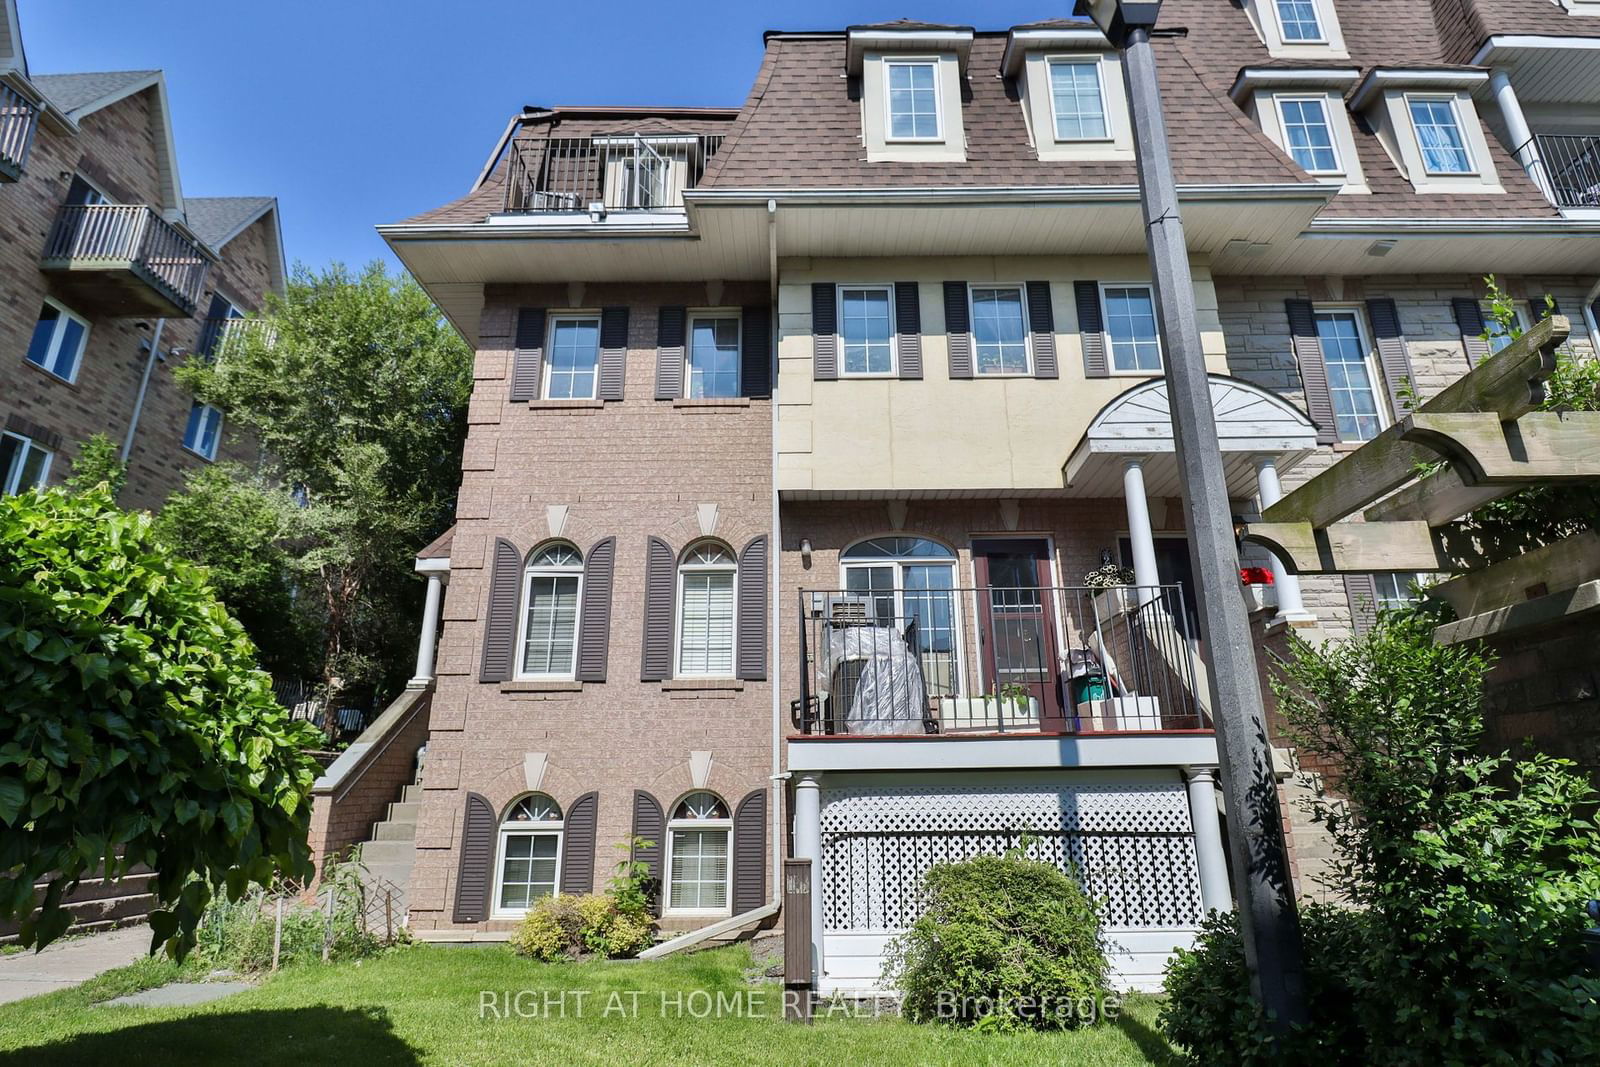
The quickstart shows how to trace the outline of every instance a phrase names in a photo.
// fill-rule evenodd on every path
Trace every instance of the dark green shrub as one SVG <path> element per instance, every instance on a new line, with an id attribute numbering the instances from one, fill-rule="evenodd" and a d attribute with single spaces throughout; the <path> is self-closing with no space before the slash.
<path id="1" fill-rule="evenodd" d="M 654 927 L 647 913 L 643 916 L 620 910 L 616 899 L 609 894 L 568 895 L 556 894 L 538 899 L 519 923 L 509 940 L 515 953 L 545 962 L 591 957 L 616 958 L 632 957 L 650 945 Z"/>
<path id="2" fill-rule="evenodd" d="M 1013 853 L 1002 857 L 986 856 L 932 868 L 924 881 L 924 911 L 904 934 L 891 942 L 884 978 L 903 993 L 902 1011 L 908 1018 L 990 1030 L 1070 1030 L 1099 1020 L 1107 1006 L 1109 969 L 1095 907 L 1075 881 L 1054 867 Z"/>

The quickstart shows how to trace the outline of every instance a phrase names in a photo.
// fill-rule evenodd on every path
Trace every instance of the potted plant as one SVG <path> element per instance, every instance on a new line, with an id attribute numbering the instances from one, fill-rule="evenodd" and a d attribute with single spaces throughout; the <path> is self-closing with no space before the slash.
<path id="1" fill-rule="evenodd" d="M 1093 598 L 1099 620 L 1103 622 L 1133 610 L 1136 606 L 1132 588 L 1137 578 L 1132 570 L 1109 560 L 1084 576 L 1084 585 L 1095 592 Z"/>

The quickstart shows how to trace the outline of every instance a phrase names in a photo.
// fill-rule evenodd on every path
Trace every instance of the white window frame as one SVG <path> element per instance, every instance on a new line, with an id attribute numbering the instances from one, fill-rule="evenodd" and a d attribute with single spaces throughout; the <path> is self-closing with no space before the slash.
<path id="1" fill-rule="evenodd" d="M 733 392 L 725 395 L 720 394 L 710 399 L 723 399 L 742 396 L 744 385 L 742 378 L 743 344 L 743 312 L 737 309 L 715 308 L 711 309 L 693 309 L 688 312 L 683 374 L 683 396 L 692 397 L 691 389 L 694 347 L 694 326 L 697 321 L 714 320 L 733 321 L 735 329 L 735 386 Z"/>
<path id="2" fill-rule="evenodd" d="M 32 489 L 46 484 L 51 466 L 55 457 L 55 452 L 38 444 L 33 438 L 17 432 L 8 430 L 0 432 L 0 437 L 11 438 L 20 443 L 15 470 L 0 471 L 0 479 L 4 480 L 0 487 L 0 495 L 13 495 L 25 489 Z M 38 482 L 25 487 L 20 486 L 21 474 L 26 465 L 26 460 L 32 451 L 37 451 L 43 454 L 45 458 L 41 467 Z"/>
<path id="3" fill-rule="evenodd" d="M 525 916 L 530 908 L 505 908 L 501 906 L 505 867 L 507 840 L 513 836 L 555 836 L 556 842 L 554 895 L 560 892 L 562 861 L 564 857 L 564 810 L 562 819 L 517 822 L 509 821 L 508 817 L 518 804 L 533 794 L 525 794 L 508 805 L 498 827 L 497 844 L 494 860 L 494 878 L 491 902 L 491 919 L 519 919 Z"/>
<path id="4" fill-rule="evenodd" d="M 1316 176 L 1341 176 L 1347 172 L 1339 147 L 1339 136 L 1330 113 L 1326 94 L 1274 94 L 1273 100 L 1284 141 L 1284 152 L 1309 174 Z M 1284 109 L 1287 103 L 1315 103 L 1322 111 L 1324 127 L 1327 133 L 1329 144 L 1334 160 L 1333 169 L 1317 169 L 1305 168 L 1295 156 L 1289 135 L 1289 121 Z"/>
<path id="5" fill-rule="evenodd" d="M 1313 304 L 1313 326 L 1316 327 L 1316 316 L 1324 314 L 1347 314 L 1354 320 L 1358 339 L 1364 353 L 1364 362 L 1373 394 L 1374 406 L 1378 423 L 1378 434 L 1393 423 L 1393 414 L 1389 409 L 1389 398 L 1388 387 L 1379 359 L 1377 349 L 1361 305 L 1332 303 L 1326 304 Z M 1338 412 L 1334 410 L 1335 433 L 1341 443 L 1360 444 L 1365 441 L 1347 441 L 1337 430 Z M 1322 347 L 1321 335 L 1318 330 L 1318 345 Z M 1322 348 L 1326 365 L 1326 349 Z M 1330 381 L 1330 404 L 1332 386 Z"/>
<path id="6" fill-rule="evenodd" d="M 945 139 L 944 101 L 941 85 L 941 64 L 938 56 L 886 56 L 881 60 L 882 66 L 884 105 L 884 140 L 886 144 L 930 144 L 943 143 Z M 932 69 L 933 79 L 935 134 L 930 136 L 896 136 L 893 131 L 893 119 L 891 71 L 896 66 L 924 66 Z"/>
<path id="7" fill-rule="evenodd" d="M 967 287 L 968 321 L 972 331 L 972 349 L 973 373 L 976 378 L 1014 378 L 1031 377 L 1034 373 L 1034 357 L 1026 287 L 1023 283 L 996 283 L 969 283 Z M 991 291 L 1011 290 L 1018 294 L 1022 316 L 1025 368 L 1020 371 L 1005 371 L 984 373 L 979 370 L 978 347 L 976 332 L 976 309 L 975 292 L 980 289 Z"/>
<path id="8" fill-rule="evenodd" d="M 554 371 L 554 343 L 558 326 L 563 323 L 593 323 L 596 331 L 595 360 L 591 389 L 587 396 L 565 397 L 558 399 L 583 400 L 598 399 L 601 355 L 600 333 L 602 324 L 599 312 L 579 311 L 565 311 L 558 314 L 550 314 L 541 369 L 540 398 L 551 398 L 550 386 Z"/>
<path id="9" fill-rule="evenodd" d="M 1045 89 L 1048 95 L 1051 124 L 1051 137 L 1057 144 L 1098 144 L 1114 142 L 1116 138 L 1105 82 L 1105 72 L 1100 54 L 1096 53 L 1089 55 L 1052 55 L 1045 59 Z M 1068 64 L 1094 67 L 1105 131 L 1102 137 L 1089 137 L 1067 138 L 1061 136 L 1053 80 L 1055 66 Z"/>
<path id="10" fill-rule="evenodd" d="M 695 790 L 674 802 L 670 810 L 666 833 L 665 874 L 661 891 L 662 916 L 719 916 L 732 914 L 732 879 L 734 862 L 732 806 L 722 796 L 709 790 Z M 721 831 L 726 837 L 726 867 L 724 889 L 726 905 L 720 908 L 675 908 L 671 906 L 673 863 L 676 847 L 676 835 L 677 831 Z M 689 797 L 699 793 L 708 793 L 716 798 L 729 813 L 729 819 L 681 819 L 676 817 L 677 810 Z"/>
<path id="11" fill-rule="evenodd" d="M 181 446 L 187 451 L 209 462 L 214 462 L 221 444 L 225 415 L 221 408 L 194 400 L 191 409 L 191 416 L 195 407 L 199 408 L 202 413 L 195 444 L 191 444 L 188 439 L 188 426 L 187 419 Z M 215 429 L 209 454 L 197 446 L 205 439 L 204 429 L 206 421 L 206 413 L 215 414 Z"/>
<path id="12" fill-rule="evenodd" d="M 1374 586 L 1375 610 L 1379 612 L 1396 609 L 1416 602 L 1417 598 L 1409 595 L 1409 588 L 1412 584 L 1420 582 L 1422 575 L 1418 572 L 1377 572 L 1372 575 Z M 1381 583 L 1393 580 L 1396 595 L 1392 598 L 1386 596 Z"/>
<path id="13" fill-rule="evenodd" d="M 1148 378 L 1163 375 L 1165 370 L 1165 353 L 1161 337 L 1159 312 L 1153 282 L 1141 281 L 1113 281 L 1100 283 L 1100 308 L 1103 340 L 1105 347 L 1109 375 L 1115 377 L 1131 377 Z M 1110 329 L 1107 299 L 1107 292 L 1114 289 L 1144 289 L 1149 293 L 1156 327 L 1155 335 L 1159 364 L 1154 370 L 1136 369 L 1119 369 L 1116 365 L 1115 350 Z"/>
<path id="14" fill-rule="evenodd" d="M 1448 93 L 1408 92 L 1403 94 L 1406 116 L 1410 126 L 1410 135 L 1417 148 L 1419 161 L 1426 177 L 1451 179 L 1481 177 L 1482 171 L 1473 149 L 1456 95 Z M 1468 169 L 1459 171 L 1452 170 L 1438 171 L 1428 166 L 1426 146 L 1422 143 L 1415 113 L 1412 109 L 1413 102 L 1444 103 L 1448 105 L 1462 150 L 1465 155 Z"/>
<path id="15" fill-rule="evenodd" d="M 542 545 L 528 556 L 529 562 L 524 567 L 515 653 L 516 672 L 515 677 L 522 680 L 573 680 L 575 676 L 581 630 L 585 559 L 581 551 L 570 542 L 560 541 Z M 526 638 L 532 583 L 537 577 L 570 577 L 576 575 L 578 582 L 575 597 L 575 608 L 571 660 L 566 670 L 551 672 L 531 672 L 526 669 Z M 577 566 L 535 566 L 530 562 L 539 555 L 558 545 L 570 549 L 578 558 Z"/>
<path id="16" fill-rule="evenodd" d="M 1314 38 L 1289 38 L 1287 32 L 1279 0 L 1270 0 L 1274 18 L 1277 24 L 1279 38 L 1285 46 L 1325 45 L 1329 43 L 1325 14 L 1319 0 L 1306 0 L 1312 9 L 1318 36 Z"/>
<path id="17" fill-rule="evenodd" d="M 42 298 L 42 304 L 53 308 L 59 313 L 46 354 L 46 363 L 35 363 L 24 354 L 24 361 L 61 381 L 71 384 L 75 383 L 82 365 L 91 330 L 91 324 L 87 319 L 76 313 L 54 298 L 47 296 Z M 70 375 L 62 375 L 54 368 L 60 363 L 60 352 L 65 332 L 65 325 L 68 319 L 77 323 L 83 328 L 78 349 L 74 355 Z M 31 348 L 32 332 L 29 338 Z"/>
<path id="18" fill-rule="evenodd" d="M 836 287 L 835 301 L 837 330 L 838 371 L 840 378 L 898 378 L 898 310 L 896 302 L 896 289 L 894 285 L 883 283 L 838 283 Z M 882 372 L 867 371 L 851 372 L 847 368 L 844 304 L 845 291 L 869 291 L 881 291 L 887 294 L 889 317 L 889 368 Z"/>
<path id="19" fill-rule="evenodd" d="M 717 540 L 702 538 L 691 543 L 679 558 L 677 565 L 674 622 L 674 678 L 719 679 L 730 680 L 737 677 L 738 663 L 738 555 L 731 547 Z M 685 577 L 689 572 L 698 573 L 726 572 L 732 576 L 730 627 L 732 642 L 730 646 L 729 665 L 727 671 L 713 671 L 697 672 L 685 670 L 683 666 L 683 650 L 685 594 Z M 730 555 L 732 563 L 700 564 L 690 562 L 690 555 L 702 546 L 715 546 Z"/>
<path id="20" fill-rule="evenodd" d="M 1497 336 L 1506 336 L 1495 332 L 1498 324 L 1492 317 L 1489 303 L 1485 301 L 1480 303 L 1480 310 L 1485 326 L 1485 331 L 1488 335 L 1487 342 L 1490 347 L 1490 354 L 1495 355 L 1513 342 L 1509 338 L 1505 344 L 1495 347 L 1494 340 Z M 1519 302 L 1512 306 L 1518 328 L 1525 334 L 1530 328 L 1530 311 Z"/>

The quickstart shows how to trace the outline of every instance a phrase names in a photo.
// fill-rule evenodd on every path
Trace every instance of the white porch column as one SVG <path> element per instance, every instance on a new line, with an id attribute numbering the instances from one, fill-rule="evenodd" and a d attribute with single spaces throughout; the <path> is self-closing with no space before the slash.
<path id="1" fill-rule="evenodd" d="M 1187 773 L 1187 784 L 1203 909 L 1207 912 L 1216 911 L 1228 912 L 1233 910 L 1227 859 L 1223 847 L 1216 795 L 1217 773 L 1216 768 L 1190 768 Z"/>
<path id="2" fill-rule="evenodd" d="M 796 858 L 811 860 L 811 890 L 810 895 L 813 973 L 813 983 L 818 986 L 824 973 L 823 901 L 822 893 L 820 806 L 820 777 L 813 773 L 802 773 L 796 778 L 794 800 L 794 853 Z"/>
<path id="3" fill-rule="evenodd" d="M 1315 621 L 1315 616 L 1305 610 L 1297 575 L 1290 572 L 1276 554 L 1269 553 L 1278 606 L 1274 621 L 1293 623 Z M 1270 457 L 1258 461 L 1257 468 L 1260 505 L 1263 512 L 1282 499 L 1281 485 L 1274 461 Z"/>
<path id="4" fill-rule="evenodd" d="M 1534 136 L 1528 124 L 1506 69 L 1491 70 L 1490 86 L 1506 125 L 1513 153 L 1533 181 L 1549 199 L 1554 200 Z"/>
<path id="5" fill-rule="evenodd" d="M 1141 459 L 1130 459 L 1125 462 L 1124 479 L 1124 490 L 1136 585 L 1141 587 L 1139 598 L 1141 605 L 1156 599 L 1159 595 L 1160 580 L 1156 561 L 1152 525 L 1150 519 Z"/>
<path id="6" fill-rule="evenodd" d="M 433 680 L 435 668 L 435 647 L 442 589 L 447 572 L 441 571 L 427 572 L 427 585 L 418 650 L 415 675 L 408 683 L 408 688 L 424 688 Z"/>

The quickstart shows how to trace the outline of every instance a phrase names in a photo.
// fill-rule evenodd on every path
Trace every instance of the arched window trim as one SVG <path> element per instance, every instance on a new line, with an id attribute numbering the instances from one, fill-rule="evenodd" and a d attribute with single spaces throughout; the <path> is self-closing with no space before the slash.
<path id="1" fill-rule="evenodd" d="M 954 562 L 959 558 L 956 550 L 939 539 L 922 535 L 901 533 L 862 538 L 848 545 L 840 554 L 841 563 L 859 563 L 920 560 L 937 561 L 948 560 Z M 852 558 L 852 554 L 868 545 L 893 541 L 923 542 L 942 551 L 944 555 L 906 553 L 902 552 L 871 556 L 859 556 Z"/>
<path id="2" fill-rule="evenodd" d="M 517 919 L 523 917 L 533 902 L 543 896 L 558 893 L 564 848 L 564 813 L 558 803 L 546 793 L 532 792 L 520 795 L 505 807 L 498 826 L 491 917 L 495 919 Z M 505 894 L 509 844 L 516 838 L 530 839 L 528 881 L 513 881 L 514 886 L 528 886 L 530 890 L 526 905 L 507 905 Z M 523 803 L 534 798 L 541 798 L 549 803 L 562 818 L 538 820 L 513 820 L 512 816 Z M 538 862 L 550 861 L 550 879 L 534 881 L 532 867 L 535 860 L 533 854 L 540 839 L 554 841 L 553 855 L 537 857 Z M 531 889 L 543 886 L 549 886 L 549 894 L 541 893 L 534 895 Z"/>
<path id="3" fill-rule="evenodd" d="M 724 542 L 713 538 L 701 538 L 687 546 L 678 559 L 675 578 L 674 633 L 673 661 L 675 666 L 675 677 L 729 679 L 736 677 L 736 653 L 738 626 L 738 557 L 736 552 Z M 696 670 L 686 667 L 684 657 L 685 616 L 687 579 L 691 576 L 713 574 L 728 574 L 728 645 L 726 666 Z M 714 561 L 697 560 L 697 554 L 708 548 L 715 548 L 724 558 Z M 709 636 L 708 631 L 706 661 L 710 659 Z"/>
<path id="4" fill-rule="evenodd" d="M 683 916 L 717 916 L 731 914 L 733 857 L 732 852 L 733 823 L 731 805 L 719 794 L 709 790 L 694 790 L 675 801 L 669 811 L 671 816 L 667 823 L 667 847 L 665 859 L 666 884 L 662 888 L 663 914 Z M 722 906 L 673 906 L 673 891 L 680 859 L 690 860 L 679 852 L 690 844 L 686 841 L 680 843 L 680 835 L 695 834 L 696 838 L 692 861 L 698 864 L 702 857 L 707 834 L 720 836 L 723 867 Z M 692 799 L 700 796 L 712 797 L 720 806 L 725 817 L 711 818 L 683 817 L 679 811 Z M 705 885 L 705 879 L 692 879 L 696 884 Z"/>
<path id="5" fill-rule="evenodd" d="M 523 571 L 515 650 L 517 678 L 529 680 L 570 680 L 575 678 L 582 609 L 584 573 L 584 557 L 581 549 L 567 540 L 551 540 L 538 545 L 527 556 Z M 532 605 L 531 600 L 534 582 L 540 579 L 558 580 L 564 578 L 576 578 L 573 593 L 571 650 L 564 668 L 539 671 L 528 669 L 528 630 Z M 552 563 L 542 562 L 545 556 L 563 548 L 572 554 L 570 559 Z"/>
<path id="6" fill-rule="evenodd" d="M 839 582 L 846 595 L 866 599 L 869 613 L 882 624 L 903 631 L 914 617 L 919 623 L 919 651 L 927 657 L 946 643 L 951 650 L 964 649 L 964 618 L 970 606 L 964 601 L 961 586 L 962 565 L 957 551 L 938 539 L 914 533 L 895 533 L 864 538 L 850 544 L 839 555 Z M 907 590 L 907 567 L 948 567 L 948 590 Z M 865 545 L 893 541 L 912 542 L 940 550 L 940 555 L 903 552 L 850 557 Z M 962 693 L 966 680 L 959 651 L 951 652 L 951 675 L 946 686 L 936 690 L 939 697 Z M 889 585 L 883 585 L 882 575 L 872 576 L 872 572 L 891 571 Z M 929 624 L 940 621 L 942 634 L 935 636 Z M 852 586 L 852 572 L 862 575 L 861 581 Z M 929 678 L 939 676 L 930 669 Z"/>

